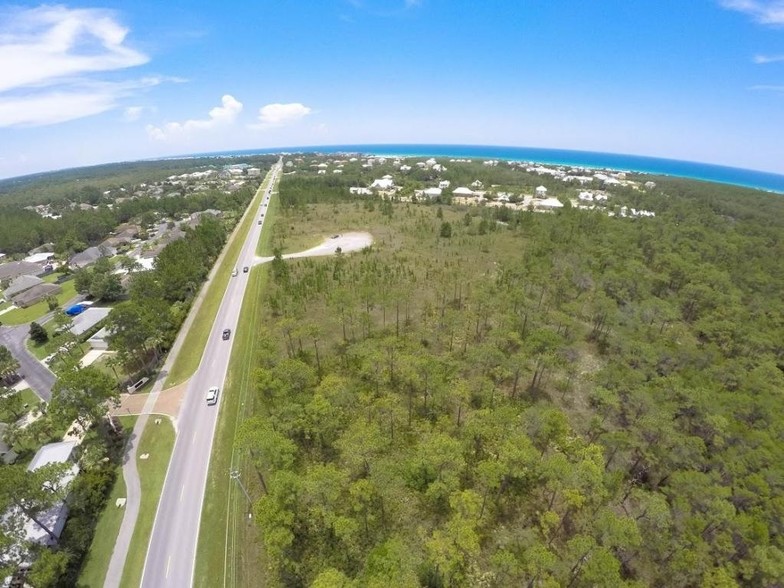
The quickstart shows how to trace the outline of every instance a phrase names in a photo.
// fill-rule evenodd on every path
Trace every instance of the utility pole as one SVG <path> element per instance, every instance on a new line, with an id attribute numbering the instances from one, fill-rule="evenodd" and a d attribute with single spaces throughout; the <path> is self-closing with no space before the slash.
<path id="1" fill-rule="evenodd" d="M 252 506 L 252 501 L 247 491 L 240 478 L 240 472 L 237 470 L 230 470 L 230 478 L 236 480 L 246 497 L 250 506 Z M 248 518 L 252 518 L 252 515 L 249 511 Z"/>

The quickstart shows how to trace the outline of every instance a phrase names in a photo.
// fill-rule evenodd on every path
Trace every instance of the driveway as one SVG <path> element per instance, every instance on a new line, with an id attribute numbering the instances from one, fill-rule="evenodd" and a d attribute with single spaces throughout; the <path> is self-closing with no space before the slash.
<path id="1" fill-rule="evenodd" d="M 0 326 L 0 344 L 5 345 L 20 364 L 18 372 L 24 379 L 35 394 L 48 403 L 51 398 L 51 391 L 55 381 L 55 375 L 43 364 L 27 350 L 25 342 L 29 331 L 29 325 Z"/>

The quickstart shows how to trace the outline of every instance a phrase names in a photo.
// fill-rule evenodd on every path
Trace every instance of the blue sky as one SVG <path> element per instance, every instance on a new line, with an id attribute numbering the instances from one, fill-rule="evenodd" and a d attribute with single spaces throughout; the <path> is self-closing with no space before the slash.
<path id="1" fill-rule="evenodd" d="M 71 4 L 20 3 L 0 6 L 0 177 L 96 163 L 220 150 L 356 143 L 451 143 L 546 147 L 637 154 L 713 163 L 784 173 L 784 0 L 486 0 L 351 0 L 222 2 L 138 0 Z"/>

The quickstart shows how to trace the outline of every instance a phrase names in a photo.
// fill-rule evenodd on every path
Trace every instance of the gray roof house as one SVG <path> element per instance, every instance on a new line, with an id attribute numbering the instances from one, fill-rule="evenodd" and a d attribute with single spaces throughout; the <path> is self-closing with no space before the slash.
<path id="1" fill-rule="evenodd" d="M 15 261 L 0 265 L 0 280 L 9 279 L 13 279 L 22 275 L 32 275 L 36 276 L 45 273 L 45 271 L 41 265 L 23 261 Z"/>
<path id="2" fill-rule="evenodd" d="M 46 283 L 41 283 L 30 288 L 14 296 L 11 301 L 17 306 L 24 308 L 36 303 L 51 295 L 57 295 L 63 290 L 58 284 Z"/>
<path id="3" fill-rule="evenodd" d="M 91 265 L 102 257 L 110 257 L 116 254 L 116 249 L 112 247 L 104 246 L 90 247 L 81 252 L 76 254 L 69 259 L 69 265 L 75 268 L 80 269 Z"/>
<path id="4" fill-rule="evenodd" d="M 0 423 L 0 462 L 1 462 L 7 465 L 12 464 L 16 461 L 17 455 L 12 449 L 4 440 L 4 436 L 9 424 L 4 423 Z"/>
<path id="5" fill-rule="evenodd" d="M 75 462 L 74 456 L 75 450 L 78 446 L 78 441 L 63 441 L 42 446 L 38 451 L 28 466 L 27 470 L 32 472 L 46 465 L 57 463 L 68 463 L 72 464 L 61 480 L 61 486 L 65 487 L 76 477 L 80 470 L 79 466 Z M 62 532 L 68 515 L 68 506 L 65 499 L 38 517 L 52 532 L 58 539 Z M 25 527 L 26 540 L 44 545 L 51 545 L 56 542 L 42 527 L 32 520 L 28 520 Z"/>
<path id="6" fill-rule="evenodd" d="M 3 295 L 7 300 L 11 300 L 16 295 L 29 289 L 39 284 L 44 283 L 42 279 L 32 275 L 22 275 L 13 279 L 8 287 L 4 290 Z"/>

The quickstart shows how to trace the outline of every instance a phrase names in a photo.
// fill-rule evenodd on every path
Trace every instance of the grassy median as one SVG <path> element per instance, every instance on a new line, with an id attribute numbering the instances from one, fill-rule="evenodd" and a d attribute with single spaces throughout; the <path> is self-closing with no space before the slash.
<path id="1" fill-rule="evenodd" d="M 257 551 L 261 543 L 258 537 L 258 529 L 248 517 L 250 509 L 246 497 L 236 482 L 229 478 L 229 471 L 237 469 L 254 499 L 257 495 L 246 474 L 249 470 L 233 450 L 234 437 L 237 427 L 248 415 L 253 387 L 252 372 L 248 367 L 256 364 L 257 338 L 263 316 L 261 300 L 269 276 L 268 265 L 253 268 L 243 302 L 242 315 L 235 337 L 211 458 L 202 512 L 194 578 L 195 586 L 210 586 L 219 585 L 232 586 L 261 585 L 260 578 L 264 572 L 258 567 L 259 555 Z M 273 198 L 267 211 L 265 224 L 257 250 L 260 255 L 271 255 L 274 220 L 279 206 L 279 198 Z"/>
<path id="2" fill-rule="evenodd" d="M 245 214 L 237 231 L 233 234 L 222 261 L 210 283 L 206 285 L 207 289 L 200 307 L 186 336 L 182 349 L 187 351 L 178 355 L 165 382 L 165 388 L 176 386 L 191 377 L 198 367 L 228 282 L 231 278 L 231 271 L 235 266 L 241 250 L 251 226 L 256 220 L 256 213 L 270 178 L 269 173 L 254 197 Z"/>
<path id="3" fill-rule="evenodd" d="M 155 415 L 150 415 L 141 438 L 137 452 L 137 466 L 139 474 L 141 490 L 141 502 L 138 516 L 129 548 L 122 576 L 121 587 L 139 587 L 144 566 L 146 555 L 159 501 L 175 441 L 175 433 L 172 423 L 168 418 Z M 140 456 L 149 454 L 148 459 L 144 460 Z"/>

